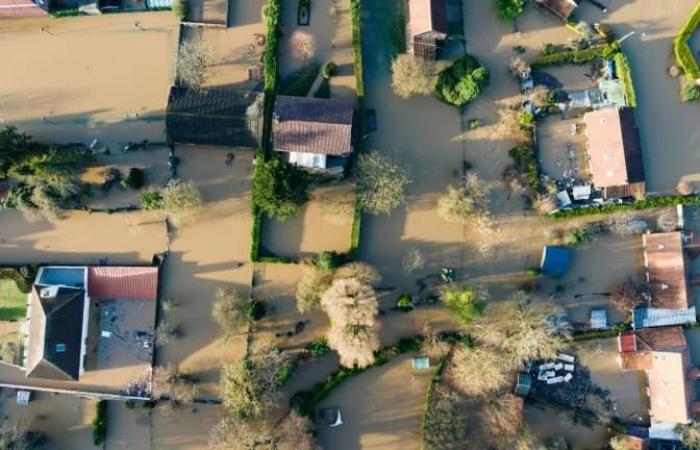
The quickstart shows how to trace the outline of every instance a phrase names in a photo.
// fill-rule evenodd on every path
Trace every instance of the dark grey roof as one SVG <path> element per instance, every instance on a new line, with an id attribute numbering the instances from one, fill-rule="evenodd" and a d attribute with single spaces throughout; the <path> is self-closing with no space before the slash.
<path id="1" fill-rule="evenodd" d="M 166 116 L 166 126 L 168 139 L 175 143 L 250 148 L 256 148 L 259 144 L 261 130 L 263 97 L 261 93 L 248 91 L 239 91 L 220 88 L 209 88 L 198 90 L 173 86 L 170 91 Z"/>
<path id="2" fill-rule="evenodd" d="M 354 105 L 353 101 L 306 97 L 277 96 L 273 124 L 273 147 L 276 151 L 342 155 L 350 152 L 351 144 Z"/>
<path id="3" fill-rule="evenodd" d="M 632 108 L 620 108 L 620 118 L 624 152 L 627 170 L 627 175 L 628 183 L 640 182 L 645 180 L 642 155 L 638 132 L 635 121 Z"/>
<path id="4" fill-rule="evenodd" d="M 29 365 L 26 376 L 64 380 L 77 380 L 79 376 L 83 321 L 83 314 L 85 290 L 81 288 L 57 287 L 54 295 L 49 297 L 41 295 L 42 290 L 50 287 L 43 285 L 33 285 L 34 293 L 30 321 L 29 352 Z"/>

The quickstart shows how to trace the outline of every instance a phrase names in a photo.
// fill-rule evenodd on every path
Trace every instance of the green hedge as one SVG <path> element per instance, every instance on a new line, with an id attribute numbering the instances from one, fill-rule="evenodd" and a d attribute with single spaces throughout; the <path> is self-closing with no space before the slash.
<path id="1" fill-rule="evenodd" d="M 617 73 L 617 76 L 622 86 L 626 100 L 627 106 L 636 107 L 637 103 L 636 94 L 632 78 L 632 73 L 627 56 L 623 52 L 619 52 L 614 55 L 613 59 L 615 64 L 615 69 Z"/>
<path id="2" fill-rule="evenodd" d="M 700 3 L 698 3 L 683 27 L 673 41 L 673 49 L 677 64 L 681 67 L 687 77 L 694 79 L 700 78 L 700 68 L 691 48 L 688 43 L 689 39 L 700 24 Z"/>
<path id="3" fill-rule="evenodd" d="M 395 345 L 387 346 L 383 347 L 375 353 L 375 362 L 370 366 L 363 368 L 348 368 L 342 367 L 336 372 L 328 376 L 326 381 L 317 384 L 309 391 L 300 391 L 294 394 L 290 400 L 290 406 L 302 415 L 313 418 L 316 406 L 324 399 L 339 385 L 347 379 L 363 373 L 371 368 L 382 366 L 403 353 L 418 351 L 423 341 L 423 336 L 417 335 L 412 337 L 400 339 Z"/>
<path id="4" fill-rule="evenodd" d="M 520 145 L 509 150 L 509 156 L 512 158 L 521 174 L 525 177 L 532 196 L 536 196 L 540 191 L 541 184 L 540 181 L 540 170 L 535 153 L 535 149 L 528 145 Z"/>
<path id="5" fill-rule="evenodd" d="M 77 16 L 81 14 L 79 8 L 58 8 L 56 9 L 52 9 L 48 14 L 55 18 L 68 17 Z"/>
<path id="6" fill-rule="evenodd" d="M 99 445 L 103 444 L 106 438 L 107 432 L 107 404 L 105 400 L 99 400 L 96 405 L 96 416 L 92 422 L 92 432 L 94 445 Z"/>
<path id="7" fill-rule="evenodd" d="M 643 200 L 637 201 L 630 203 L 601 205 L 582 208 L 563 210 L 559 210 L 549 216 L 555 219 L 560 219 L 600 214 L 609 214 L 622 211 L 639 210 L 661 207 L 673 206 L 681 204 L 686 205 L 700 205 L 700 196 L 694 195 L 689 196 L 672 195 L 668 196 L 653 197 Z"/>
<path id="8" fill-rule="evenodd" d="M 437 385 L 446 366 L 447 360 L 446 357 L 440 359 L 440 360 L 434 369 L 425 397 L 422 422 L 421 426 L 422 434 L 422 444 L 421 448 L 425 450 L 426 449 L 425 442 L 425 436 L 427 432 L 426 425 L 428 416 L 431 410 L 432 399 Z"/>
<path id="9" fill-rule="evenodd" d="M 592 47 L 582 50 L 577 50 L 563 51 L 541 56 L 530 64 L 532 68 L 536 69 L 554 65 L 573 64 L 583 64 L 594 60 L 598 58 L 608 59 L 620 51 L 620 46 L 618 42 Z"/>
<path id="10" fill-rule="evenodd" d="M 365 106 L 365 96 L 363 72 L 362 42 L 361 29 L 361 13 L 360 9 L 362 0 L 351 0 L 351 12 L 354 72 L 356 85 L 356 92 L 358 101 L 359 119 L 358 124 L 359 128 L 358 132 L 359 136 L 355 150 L 356 154 L 365 152 L 365 141 L 367 134 L 367 120 Z M 358 202 L 355 203 L 350 241 L 350 248 L 348 253 L 349 259 L 355 259 L 359 250 L 362 222 L 362 211 Z"/>

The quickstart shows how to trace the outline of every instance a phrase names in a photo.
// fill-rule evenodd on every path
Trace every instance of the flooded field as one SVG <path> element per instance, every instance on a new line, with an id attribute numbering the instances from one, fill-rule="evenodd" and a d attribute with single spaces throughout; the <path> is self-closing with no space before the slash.
<path id="1" fill-rule="evenodd" d="M 603 448 L 608 441 L 608 430 L 601 426 L 595 426 L 591 428 L 578 424 L 572 424 L 570 412 L 526 403 L 524 417 L 528 426 L 540 443 L 545 444 L 559 438 L 564 438 L 572 450 L 597 450 Z"/>
<path id="2" fill-rule="evenodd" d="M 179 29 L 176 17 L 169 11 L 155 13 L 114 14 L 92 17 L 73 17 L 56 20 L 52 18 L 4 21 L 0 25 L 0 53 L 13 62 L 3 69 L 0 75 L 3 94 L 0 98 L 0 125 L 14 125 L 34 136 L 37 141 L 90 143 L 96 137 L 114 149 L 128 142 L 148 139 L 154 142 L 164 142 L 164 112 L 172 76 Z"/>
<path id="3" fill-rule="evenodd" d="M 416 376 L 411 373 L 410 355 L 405 355 L 381 367 L 371 369 L 364 373 L 347 381 L 336 389 L 321 403 L 320 407 L 339 407 L 345 424 L 334 429 L 319 424 L 319 439 L 324 448 L 343 450 L 358 449 L 386 450 L 393 449 L 419 449 L 421 442 L 419 425 L 423 414 L 423 405 L 429 376 Z"/>

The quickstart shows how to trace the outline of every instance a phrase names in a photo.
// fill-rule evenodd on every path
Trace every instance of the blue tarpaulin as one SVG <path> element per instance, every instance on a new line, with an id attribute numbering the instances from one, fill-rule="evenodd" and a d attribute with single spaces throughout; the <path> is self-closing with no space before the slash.
<path id="1" fill-rule="evenodd" d="M 542 256 L 540 267 L 542 275 L 553 277 L 560 277 L 566 274 L 570 267 L 572 262 L 572 252 L 570 248 L 557 246 L 544 246 Z"/>

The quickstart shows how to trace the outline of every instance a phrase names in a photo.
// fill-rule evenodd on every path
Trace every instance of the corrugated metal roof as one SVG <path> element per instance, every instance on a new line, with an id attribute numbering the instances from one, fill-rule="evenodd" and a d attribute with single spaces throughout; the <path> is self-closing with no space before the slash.
<path id="1" fill-rule="evenodd" d="M 157 296 L 158 280 L 158 267 L 125 267 L 103 266 L 88 267 L 88 295 L 92 298 L 128 298 L 148 300 L 156 300 Z"/>
<path id="2" fill-rule="evenodd" d="M 634 328 L 640 328 L 679 325 L 694 323 L 696 322 L 696 317 L 695 306 L 688 309 L 668 309 L 646 308 L 639 308 L 634 311 Z"/>

